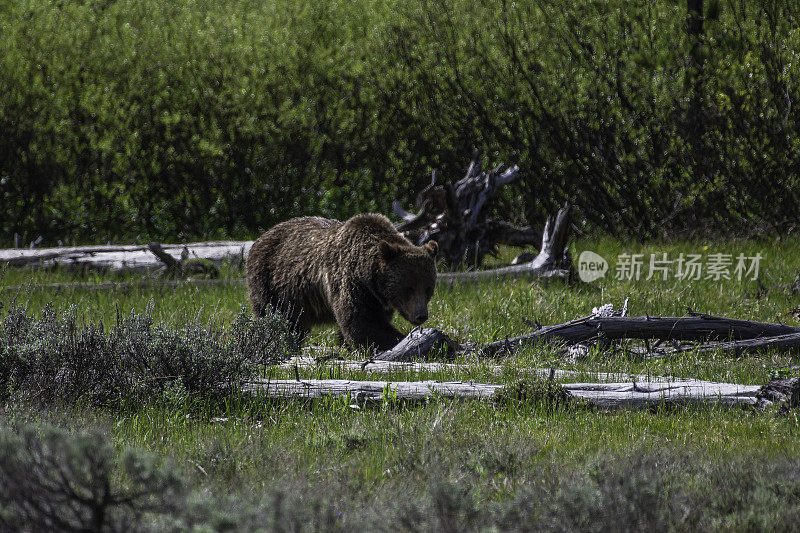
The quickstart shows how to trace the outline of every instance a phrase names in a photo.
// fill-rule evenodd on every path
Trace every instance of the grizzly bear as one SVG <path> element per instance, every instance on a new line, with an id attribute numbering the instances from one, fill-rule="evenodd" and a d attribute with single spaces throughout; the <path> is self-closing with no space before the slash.
<path id="1" fill-rule="evenodd" d="M 295 218 L 279 224 L 270 229 L 253 244 L 246 262 L 248 289 L 254 315 L 263 316 L 269 306 L 283 314 L 302 339 L 314 325 L 334 322 L 338 325 L 344 341 L 352 347 L 382 351 L 393 347 L 405 336 L 390 324 L 395 309 L 412 325 L 420 325 L 428 319 L 427 305 L 433 293 L 437 275 L 435 259 L 438 249 L 436 241 L 417 247 L 400 234 L 386 217 L 376 214 L 361 214 L 344 222 L 316 217 Z"/>

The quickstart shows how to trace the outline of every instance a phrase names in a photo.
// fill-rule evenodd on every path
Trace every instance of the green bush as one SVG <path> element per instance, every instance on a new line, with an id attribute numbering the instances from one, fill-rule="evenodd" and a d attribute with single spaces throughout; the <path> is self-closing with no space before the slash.
<path id="1" fill-rule="evenodd" d="M 51 309 L 44 310 L 41 317 L 31 317 L 24 308 L 13 307 L 0 315 L 0 395 L 37 402 L 71 404 L 84 400 L 92 404 L 113 406 L 141 404 L 159 398 L 181 399 L 190 396 L 208 399 L 228 394 L 236 390 L 241 381 L 257 377 L 262 367 L 280 361 L 297 351 L 297 340 L 281 317 L 272 314 L 256 319 L 243 310 L 230 326 L 223 328 L 212 325 L 204 326 L 192 321 L 176 331 L 152 322 L 150 308 L 141 314 L 132 313 L 127 317 L 120 317 L 107 332 L 103 324 L 80 322 L 74 307 L 61 316 Z"/>
<path id="2" fill-rule="evenodd" d="M 96 430 L 73 432 L 42 424 L 33 424 L 16 429 L 0 425 L 0 529 L 7 531 L 85 531 L 90 532 L 157 531 L 341 531 L 332 506 L 316 500 L 308 501 L 286 487 L 278 487 L 258 499 L 236 487 L 226 494 L 218 494 L 189 485 L 176 464 L 169 460 L 161 460 L 142 450 L 127 448 L 117 451 L 105 433 Z"/>
<path id="3" fill-rule="evenodd" d="M 149 527 L 160 515 L 175 514 L 183 507 L 177 505 L 184 497 L 184 484 L 168 463 L 160 464 L 150 455 L 137 450 L 126 450 L 120 455 L 100 432 L 88 432 L 73 434 L 48 426 L 26 426 L 16 433 L 6 427 L 0 428 L 0 526 L 7 531 L 92 531 L 155 531 L 160 529 Z"/>
<path id="4" fill-rule="evenodd" d="M 253 491 L 252 486 L 227 486 L 204 477 L 191 482 L 178 464 L 129 447 L 117 450 L 103 432 L 94 430 L 73 432 L 40 424 L 16 428 L 0 425 L 0 529 L 18 531 L 334 531 L 360 529 L 375 531 L 614 531 L 691 530 L 716 531 L 745 530 L 793 531 L 800 516 L 800 465 L 795 458 L 730 458 L 704 454 L 640 448 L 596 455 L 567 468 L 551 467 L 540 471 L 524 468 L 526 455 L 533 452 L 521 442 L 484 453 L 480 465 L 445 460 L 431 471 L 418 465 L 420 480 L 430 481 L 421 491 L 404 484 L 383 483 L 367 501 L 349 498 L 339 479 L 294 469 L 292 482 L 276 481 Z M 485 490 L 499 472 L 516 479 L 506 494 L 487 497 Z"/>
<path id="5" fill-rule="evenodd" d="M 407 138 L 435 131 L 437 163 L 455 174 L 472 142 L 496 159 L 521 164 L 528 220 L 540 224 L 568 198 L 574 201 L 590 228 L 645 237 L 688 229 L 697 232 L 705 223 L 711 231 L 790 229 L 798 221 L 798 116 L 790 106 L 798 98 L 798 70 L 790 68 L 800 55 L 799 4 L 770 0 L 727 2 L 707 22 L 697 50 L 686 32 L 685 2 L 503 2 L 496 6 L 452 0 L 441 2 L 418 2 L 409 7 L 412 22 L 391 28 L 390 53 L 410 77 L 400 108 L 409 116 L 399 122 L 419 124 L 421 129 Z M 428 38 L 417 39 L 417 27 L 426 29 Z"/>
<path id="6" fill-rule="evenodd" d="M 514 496 L 497 502 L 483 500 L 467 479 L 470 473 L 462 472 L 457 483 L 449 479 L 434 482 L 427 493 L 418 499 L 403 495 L 391 502 L 393 521 L 376 519 L 377 528 L 387 531 L 396 529 L 398 523 L 404 531 L 479 531 L 490 530 L 513 531 L 678 531 L 691 530 L 714 531 L 751 530 L 792 531 L 800 510 L 797 497 L 800 491 L 797 475 L 800 468 L 796 460 L 779 460 L 769 463 L 740 460 L 728 462 L 699 455 L 692 457 L 668 449 L 663 451 L 639 450 L 601 454 L 573 471 L 554 469 L 548 472 L 530 473 L 526 482 L 517 484 Z"/>
<path id="7" fill-rule="evenodd" d="M 481 149 L 489 163 L 518 163 L 524 174 L 518 189 L 506 191 L 506 207 L 537 226 L 567 198 L 577 205 L 588 228 L 645 237 L 706 226 L 712 231 L 787 231 L 796 225 L 800 198 L 797 122 L 799 33 L 797 3 L 784 0 L 707 1 L 703 35 L 687 37 L 685 3 L 666 0 L 655 2 L 468 2 L 464 0 L 401 2 L 356 0 L 164 3 L 153 0 L 13 0 L 0 4 L 0 196 L 5 215 L 0 222 L 0 241 L 10 244 L 16 232 L 26 243 L 41 235 L 45 241 L 168 240 L 204 237 L 252 237 L 276 222 L 301 213 L 345 217 L 366 209 L 388 212 L 395 197 L 409 205 L 435 167 L 447 178 L 461 177 L 473 147 Z"/>

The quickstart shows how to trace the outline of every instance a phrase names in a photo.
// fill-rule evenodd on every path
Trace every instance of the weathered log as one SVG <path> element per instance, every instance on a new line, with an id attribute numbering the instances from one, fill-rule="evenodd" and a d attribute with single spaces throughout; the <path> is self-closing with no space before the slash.
<path id="1" fill-rule="evenodd" d="M 197 257 L 191 258 L 188 250 L 185 246 L 181 253 L 180 260 L 176 260 L 173 256 L 165 252 L 159 243 L 152 242 L 148 244 L 149 250 L 164 264 L 165 270 L 162 274 L 166 277 L 178 277 L 199 276 L 205 278 L 219 278 L 219 269 L 214 263 L 208 259 Z"/>
<path id="2" fill-rule="evenodd" d="M 153 253 L 147 245 L 125 245 L 87 246 L 56 248 L 24 249 L 10 249 L 0 250 L 0 264 L 15 267 L 47 268 L 55 266 L 77 269 L 94 269 L 114 271 L 151 271 L 164 269 L 163 263 Z M 191 257 L 200 257 L 218 264 L 224 261 L 241 262 L 251 247 L 253 241 L 213 241 L 182 244 L 162 244 L 163 251 L 177 261 L 185 249 Z"/>
<path id="3" fill-rule="evenodd" d="M 782 403 L 787 407 L 800 407 L 800 377 L 792 377 L 794 378 L 778 379 L 772 380 L 761 388 L 757 394 L 757 398 L 766 405 L 770 403 Z"/>
<path id="4" fill-rule="evenodd" d="M 52 291 L 97 290 L 118 290 L 122 291 L 136 289 L 153 289 L 174 288 L 186 285 L 200 285 L 204 286 L 227 285 L 244 285 L 246 280 L 242 278 L 227 278 L 225 279 L 184 279 L 178 280 L 148 279 L 130 282 L 79 282 L 57 283 L 14 285 L 6 286 L 0 285 L 0 291 L 9 291 L 48 290 Z"/>
<path id="5" fill-rule="evenodd" d="M 389 398 L 401 400 L 424 400 L 434 397 L 476 399 L 494 398 L 506 388 L 502 385 L 462 382 L 447 382 L 429 381 L 407 382 L 338 380 L 279 380 L 265 379 L 243 384 L 242 391 L 260 393 L 272 398 L 314 399 L 329 396 L 337 397 L 345 396 L 357 401 L 378 400 Z M 613 409 L 627 407 L 640 407 L 663 404 L 710 403 L 755 405 L 760 386 L 710 382 L 695 380 L 689 380 L 673 383 L 574 383 L 561 385 L 570 398 L 586 400 L 590 404 L 603 409 Z"/>
<path id="6" fill-rule="evenodd" d="M 487 270 L 461 272 L 439 273 L 437 277 L 437 281 L 445 283 L 461 282 L 466 281 L 483 281 L 497 279 L 525 277 L 532 277 L 544 279 L 560 279 L 565 280 L 570 278 L 570 271 L 563 269 L 547 269 L 537 268 L 532 262 Z"/>
<path id="7" fill-rule="evenodd" d="M 401 361 L 392 361 L 375 359 L 363 360 L 331 359 L 324 357 L 299 356 L 291 358 L 284 362 L 270 367 L 284 370 L 296 367 L 306 369 L 329 368 L 336 368 L 349 371 L 363 371 L 378 374 L 389 374 L 401 372 L 438 372 L 442 371 L 453 372 L 463 371 L 471 367 L 461 364 L 438 362 Z M 493 370 L 501 368 L 496 365 L 487 365 Z"/>
<path id="8" fill-rule="evenodd" d="M 494 396 L 497 390 L 503 387 L 499 385 L 456 382 L 423 381 L 419 382 L 357 381 L 351 380 L 309 380 L 261 380 L 244 384 L 242 390 L 246 392 L 260 392 L 269 397 L 280 398 L 313 399 L 328 396 L 349 396 L 356 400 L 379 400 L 385 397 L 407 400 L 423 400 L 436 395 L 448 398 L 488 398 Z"/>
<path id="9" fill-rule="evenodd" d="M 753 339 L 800 333 L 800 328 L 785 325 L 727 318 L 708 315 L 697 315 L 685 317 L 600 317 L 590 316 L 563 324 L 542 327 L 531 333 L 494 342 L 481 349 L 482 355 L 491 356 L 514 352 L 522 346 L 545 340 L 559 339 L 569 344 L 585 342 L 600 339 L 657 339 L 687 341 L 701 341 L 731 339 Z"/>
<path id="10" fill-rule="evenodd" d="M 394 347 L 375 356 L 374 360 L 391 361 L 410 361 L 426 358 L 432 352 L 447 358 L 452 358 L 459 347 L 459 344 L 442 331 L 434 328 L 415 328 Z"/>
<path id="11" fill-rule="evenodd" d="M 585 400 L 592 405 L 605 409 L 630 408 L 643 407 L 661 404 L 681 404 L 716 403 L 728 405 L 757 405 L 756 396 L 761 387 L 757 385 L 747 385 L 690 380 L 676 383 L 592 383 L 571 383 L 562 385 L 569 395 Z"/>
<path id="12" fill-rule="evenodd" d="M 181 264 L 184 259 L 184 255 L 189 252 L 183 252 L 188 249 L 186 247 L 181 253 L 180 260 L 165 252 L 160 243 L 152 242 L 147 245 L 149 250 L 164 264 L 168 272 L 177 273 L 181 271 Z"/>
<path id="13" fill-rule="evenodd" d="M 712 342 L 691 346 L 686 346 L 664 350 L 660 352 L 650 353 L 651 357 L 671 357 L 683 354 L 689 352 L 701 353 L 720 352 L 728 352 L 738 355 L 742 353 L 768 349 L 779 351 L 796 351 L 800 350 L 800 332 L 765 337 L 720 342 Z"/>
<path id="14" fill-rule="evenodd" d="M 727 318 L 700 314 L 686 317 L 656 317 L 602 316 L 592 315 L 561 324 L 541 327 L 532 333 L 493 342 L 477 350 L 478 355 L 484 357 L 494 357 L 513 353 L 521 347 L 537 342 L 558 340 L 570 345 L 601 340 L 640 339 L 657 339 L 669 341 L 688 341 L 706 343 L 697 346 L 673 348 L 660 352 L 659 356 L 670 356 L 697 350 L 705 352 L 718 350 L 739 352 L 760 349 L 773 349 L 794 350 L 800 347 L 800 328 L 779 324 Z M 434 328 L 413 329 L 396 347 L 377 355 L 374 360 L 395 361 L 411 361 L 425 358 L 430 353 L 437 350 L 446 357 L 451 357 L 458 352 L 474 352 L 476 347 L 471 344 L 460 345 L 443 332 Z"/>
<path id="15" fill-rule="evenodd" d="M 510 354 L 524 346 L 543 341 L 559 341 L 572 345 L 600 340 L 639 339 L 659 339 L 669 341 L 707 342 L 698 346 L 673 348 L 660 352 L 660 356 L 677 355 L 694 350 L 709 351 L 717 350 L 738 351 L 773 348 L 778 349 L 795 349 L 800 346 L 800 328 L 785 325 L 719 317 L 710 315 L 696 314 L 686 317 L 654 317 L 602 316 L 592 315 L 561 324 L 541 327 L 532 333 L 493 342 L 481 348 L 469 343 L 460 345 L 445 333 L 435 328 L 415 328 L 393 348 L 377 355 L 374 361 L 413 361 L 426 358 L 432 352 L 449 359 L 457 353 L 476 353 L 480 357 L 496 357 Z M 722 339 L 726 342 L 707 343 Z"/>

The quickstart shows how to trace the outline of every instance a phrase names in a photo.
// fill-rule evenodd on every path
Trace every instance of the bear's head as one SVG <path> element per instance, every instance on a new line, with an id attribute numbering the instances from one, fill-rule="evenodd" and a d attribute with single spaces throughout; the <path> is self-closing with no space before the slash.
<path id="1" fill-rule="evenodd" d="M 437 274 L 435 257 L 438 251 L 438 243 L 431 241 L 422 246 L 401 243 L 382 241 L 379 246 L 381 268 L 378 288 L 387 304 L 398 311 L 407 321 L 414 325 L 420 325 L 428 319 L 428 303 L 433 294 Z"/>

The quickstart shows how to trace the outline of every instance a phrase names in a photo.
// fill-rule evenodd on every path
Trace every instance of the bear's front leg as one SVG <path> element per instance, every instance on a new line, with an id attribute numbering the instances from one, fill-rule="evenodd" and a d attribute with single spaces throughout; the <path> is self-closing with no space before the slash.
<path id="1" fill-rule="evenodd" d="M 392 326 L 384 309 L 354 308 L 347 310 L 343 309 L 337 314 L 336 319 L 346 343 L 354 348 L 379 351 L 384 351 L 394 347 L 405 336 Z"/>

